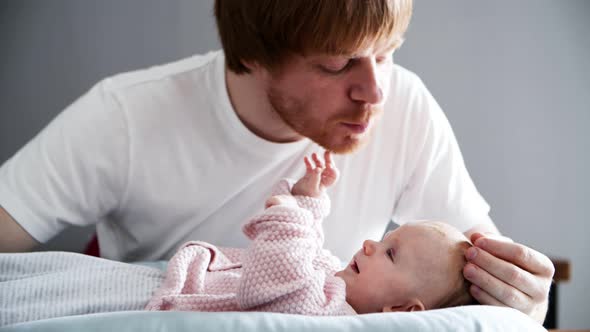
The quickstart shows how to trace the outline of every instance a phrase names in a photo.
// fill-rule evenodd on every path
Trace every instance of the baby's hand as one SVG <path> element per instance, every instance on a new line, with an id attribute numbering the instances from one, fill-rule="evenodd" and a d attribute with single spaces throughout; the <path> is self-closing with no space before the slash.
<path id="1" fill-rule="evenodd" d="M 339 171 L 334 164 L 329 150 L 324 152 L 325 165 L 319 158 L 316 153 L 312 153 L 313 165 L 307 156 L 304 159 L 306 167 L 306 174 L 296 182 L 292 189 L 292 195 L 301 195 L 319 198 L 326 188 L 334 184 L 339 179 Z"/>
<path id="2" fill-rule="evenodd" d="M 293 196 L 285 195 L 276 195 L 274 196 L 270 196 L 265 203 L 265 208 L 268 208 L 277 205 L 289 206 L 294 207 L 298 207 L 298 206 L 297 202 Z"/>

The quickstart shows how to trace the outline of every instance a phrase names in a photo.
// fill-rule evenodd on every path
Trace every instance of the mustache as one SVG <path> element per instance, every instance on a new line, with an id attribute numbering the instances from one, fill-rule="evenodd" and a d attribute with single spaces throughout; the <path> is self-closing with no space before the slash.
<path id="1" fill-rule="evenodd" d="M 338 121 L 354 123 L 366 123 L 372 118 L 379 114 L 383 111 L 383 106 L 366 105 L 367 106 L 358 107 L 340 112 L 342 114 L 348 114 L 346 115 L 342 115 L 337 118 Z"/>

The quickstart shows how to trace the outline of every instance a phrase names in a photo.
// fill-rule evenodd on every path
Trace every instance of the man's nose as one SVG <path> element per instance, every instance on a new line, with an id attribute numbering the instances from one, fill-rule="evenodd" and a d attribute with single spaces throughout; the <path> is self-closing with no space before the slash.
<path id="1" fill-rule="evenodd" d="M 365 240 L 363 243 L 363 252 L 366 256 L 370 256 L 374 254 L 376 250 L 376 242 L 371 240 Z"/>
<path id="2" fill-rule="evenodd" d="M 380 72 L 374 59 L 362 59 L 356 68 L 353 85 L 350 90 L 350 98 L 355 101 L 370 104 L 380 104 L 383 100 L 383 93 L 379 78 Z"/>

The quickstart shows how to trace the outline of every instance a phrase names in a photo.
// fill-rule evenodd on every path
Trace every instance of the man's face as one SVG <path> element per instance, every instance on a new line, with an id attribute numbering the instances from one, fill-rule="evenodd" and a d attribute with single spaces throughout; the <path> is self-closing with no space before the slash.
<path id="1" fill-rule="evenodd" d="M 301 135 L 309 138 L 323 147 L 336 153 L 350 153 L 368 141 L 371 132 L 381 112 L 388 93 L 393 64 L 393 49 L 389 47 L 374 47 L 348 56 L 314 55 L 302 56 L 294 55 L 278 70 L 268 74 L 266 90 L 269 101 L 274 110 L 292 129 Z"/>
<path id="2" fill-rule="evenodd" d="M 381 242 L 377 242 L 368 240 L 363 243 L 363 247 L 356 253 L 347 267 L 336 274 L 346 282 L 346 300 L 360 314 L 365 313 L 380 312 L 386 307 L 404 311 L 408 310 L 407 303 L 417 299 L 424 306 L 428 306 L 450 288 L 451 283 L 449 273 L 440 273 L 448 270 L 451 265 L 449 251 L 451 243 L 449 239 L 438 234 L 433 228 L 416 225 L 405 225 L 387 234 Z"/>

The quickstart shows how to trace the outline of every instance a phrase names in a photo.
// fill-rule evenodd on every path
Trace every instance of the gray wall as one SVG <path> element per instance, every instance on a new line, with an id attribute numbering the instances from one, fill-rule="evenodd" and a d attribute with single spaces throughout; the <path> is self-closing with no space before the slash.
<path id="1" fill-rule="evenodd" d="M 471 1 L 465 0 L 426 1 L 416 0 L 414 17 L 407 39 L 396 60 L 419 74 L 447 114 L 457 136 L 469 170 L 480 191 L 492 206 L 491 216 L 504 234 L 552 256 L 569 258 L 573 265 L 573 280 L 560 287 L 560 326 L 571 328 L 590 328 L 589 306 L 590 302 L 590 252 L 587 205 L 590 201 L 590 50 L 590 0 Z"/>
<path id="2" fill-rule="evenodd" d="M 561 286 L 559 315 L 562 329 L 590 327 L 590 318 L 587 314 L 590 297 L 585 291 L 590 285 L 590 247 L 585 226 L 587 215 L 584 208 L 590 196 L 590 136 L 586 127 L 590 124 L 590 25 L 590 0 L 538 0 L 478 2 L 465 0 L 416 0 L 414 17 L 406 43 L 396 56 L 396 61 L 419 74 L 448 115 L 460 143 L 468 167 L 479 189 L 492 206 L 492 217 L 506 235 L 552 256 L 569 258 L 573 265 L 573 280 Z M 218 47 L 211 7 L 212 1 L 172 0 L 105 0 L 99 1 L 55 0 L 50 2 L 27 0 L 2 0 L 0 6 L 0 161 L 6 160 L 41 129 L 61 110 L 101 78 L 115 73 L 169 61 Z M 80 251 L 89 237 L 90 229 L 75 229 L 66 232 L 43 248 Z"/>

